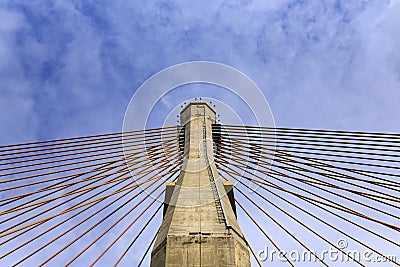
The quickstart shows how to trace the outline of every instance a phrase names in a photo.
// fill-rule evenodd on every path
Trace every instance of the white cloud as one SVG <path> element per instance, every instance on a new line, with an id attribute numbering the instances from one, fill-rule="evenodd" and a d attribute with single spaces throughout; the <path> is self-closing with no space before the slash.
<path id="1" fill-rule="evenodd" d="M 390 66 L 393 67 L 393 71 L 398 74 L 397 75 L 398 80 L 400 80 L 400 53 L 399 49 L 400 45 L 400 1 L 394 0 L 390 5 L 388 9 L 388 14 L 384 20 L 384 26 L 386 29 L 386 33 L 388 37 L 389 54 L 388 58 L 390 62 Z"/>
<path id="2" fill-rule="evenodd" d="M 52 6 L 42 2 L 18 3 L 7 10 L 3 7 L 4 28 L 7 34 L 0 40 L 1 68 L 8 71 L 10 75 L 2 75 L 2 82 L 13 79 L 21 85 L 10 85 L 13 92 L 22 87 L 26 98 L 34 100 L 29 113 L 25 113 L 25 119 L 18 119 L 21 123 L 36 117 L 40 126 L 39 138 L 89 134 L 120 129 L 124 110 L 135 88 L 152 74 L 170 65 L 191 60 L 213 60 L 232 65 L 250 76 L 264 91 L 272 106 L 278 125 L 302 127 L 397 130 L 391 118 L 398 114 L 396 92 L 398 84 L 398 48 L 399 39 L 397 17 L 398 1 L 388 5 L 383 1 L 326 2 L 320 1 L 297 2 L 293 1 L 214 1 L 210 3 L 180 1 L 172 2 L 136 2 L 119 1 L 94 3 L 57 1 Z M 24 34 L 17 47 L 15 38 L 23 29 Z"/>
<path id="3" fill-rule="evenodd" d="M 0 134 L 2 143 L 20 142 L 25 140 L 36 139 L 37 121 L 37 117 L 34 108 L 35 104 L 31 92 L 31 81 L 24 76 L 23 67 L 19 59 L 19 52 L 16 39 L 16 31 L 25 29 L 29 27 L 24 18 L 20 13 L 11 11 L 0 7 L 0 16 L 1 20 L 0 27 Z"/>

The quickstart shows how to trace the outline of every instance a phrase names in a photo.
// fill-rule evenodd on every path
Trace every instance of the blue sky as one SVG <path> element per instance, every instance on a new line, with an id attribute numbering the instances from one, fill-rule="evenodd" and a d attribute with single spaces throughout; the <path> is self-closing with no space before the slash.
<path id="1" fill-rule="evenodd" d="M 0 0 L 0 144 L 4 144 L 121 131 L 125 110 L 136 89 L 153 74 L 171 65 L 194 60 L 207 60 L 227 64 L 243 72 L 256 82 L 269 102 L 277 126 L 291 127 L 400 132 L 400 1 L 378 0 L 326 1 L 322 0 L 216 1 L 131 1 L 124 0 L 104 1 L 47 1 L 43 0 L 17 1 Z"/>
<path id="2" fill-rule="evenodd" d="M 284 1 L 219 1 L 190 3 L 186 1 L 11 1 L 1 0 L 0 8 L 0 143 L 6 143 L 117 131 L 121 129 L 125 109 L 136 88 L 153 74 L 171 65 L 192 60 L 210 60 L 230 65 L 245 73 L 257 83 L 269 101 L 278 126 L 399 132 L 400 72 L 400 24 L 398 14 L 400 7 L 399 1 Z"/>

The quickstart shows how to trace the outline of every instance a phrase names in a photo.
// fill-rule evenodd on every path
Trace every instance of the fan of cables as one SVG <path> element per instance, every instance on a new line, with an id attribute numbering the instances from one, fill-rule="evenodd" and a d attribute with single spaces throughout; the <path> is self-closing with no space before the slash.
<path id="1" fill-rule="evenodd" d="M 400 134 L 284 128 L 271 128 L 251 126 L 213 125 L 213 137 L 215 146 L 214 157 L 220 178 L 233 181 L 239 223 L 248 241 L 252 254 L 252 262 L 260 266 L 267 261 L 275 261 L 274 265 L 329 265 L 340 260 L 355 265 L 366 266 L 368 262 L 384 262 L 392 266 L 399 266 L 400 233 Z M 182 128 L 174 126 L 119 133 L 114 133 L 0 146 L 0 266 L 104 265 L 108 266 L 149 264 L 149 253 L 161 223 L 166 181 L 176 181 L 183 163 Z M 337 251 L 334 259 L 324 254 L 324 250 Z"/>

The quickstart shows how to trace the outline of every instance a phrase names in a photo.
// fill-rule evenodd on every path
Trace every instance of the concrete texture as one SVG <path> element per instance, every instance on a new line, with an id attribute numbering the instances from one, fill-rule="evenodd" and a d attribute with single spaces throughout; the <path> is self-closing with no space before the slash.
<path id="1" fill-rule="evenodd" d="M 191 102 L 181 111 L 181 122 L 185 127 L 184 150 L 184 162 L 180 175 L 176 184 L 168 184 L 167 204 L 162 224 L 152 252 L 151 266 L 155 267 L 212 266 L 250 266 L 250 257 L 243 234 L 237 222 L 235 213 L 225 188 L 232 188 L 227 184 L 223 185 L 213 160 L 212 127 L 216 118 L 215 111 L 205 102 Z"/>

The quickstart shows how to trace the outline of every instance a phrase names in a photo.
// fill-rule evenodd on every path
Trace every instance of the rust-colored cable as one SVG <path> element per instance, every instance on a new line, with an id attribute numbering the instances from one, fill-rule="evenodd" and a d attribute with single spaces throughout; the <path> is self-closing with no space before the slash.
<path id="1" fill-rule="evenodd" d="M 258 171 L 275 179 L 281 182 L 312 195 L 322 198 L 327 201 L 332 201 L 312 192 L 288 182 L 283 180 L 276 176 L 271 175 L 270 172 L 276 173 L 277 175 L 300 181 L 300 182 L 304 183 L 305 180 L 294 177 L 273 169 L 268 169 L 265 171 L 260 170 L 247 165 L 244 166 L 251 169 L 255 171 Z M 311 185 L 316 188 L 328 193 L 358 204 L 384 214 L 398 219 L 400 217 L 396 215 L 366 204 L 366 203 L 358 201 L 352 198 L 347 197 L 342 194 L 337 193 L 317 186 L 318 185 L 308 183 L 308 185 Z M 311 177 L 303 173 L 299 173 L 292 170 L 291 172 L 295 173 L 302 176 L 307 177 L 314 180 L 318 180 L 314 177 Z M 238 164 L 242 164 L 243 158 L 238 157 L 238 161 L 235 162 Z M 233 164 L 221 159 L 218 161 L 223 161 L 227 164 Z M 257 166 L 260 168 L 266 168 L 262 164 Z M 280 167 L 282 166 L 275 165 L 274 166 Z M 288 164 L 287 161 L 283 163 Z"/>
<path id="2" fill-rule="evenodd" d="M 97 182 L 106 178 L 112 174 L 107 174 L 109 175 L 105 175 L 102 177 L 98 177 L 97 175 L 97 179 L 94 180 L 89 183 L 82 186 L 74 190 L 74 194 L 75 193 L 77 192 L 75 190 L 78 190 L 85 187 L 89 185 Z M 17 208 L 13 208 L 5 211 L 1 213 L 0 214 L 5 214 L 16 211 L 22 209 L 26 207 L 26 205 L 33 205 L 31 204 L 26 204 L 26 203 L 23 205 L 20 204 Z M 146 167 L 151 166 L 154 164 L 150 162 L 145 162 L 147 163 L 142 163 L 138 166 L 136 167 L 137 169 Z M 12 218 L 8 218 L 7 220 L 17 217 L 30 211 L 36 209 L 34 208 L 33 208 L 28 211 L 23 212 L 18 215 L 13 216 Z M 42 202 L 44 204 L 54 201 L 56 198 L 55 199 Z M 124 166 L 124 164 L 120 164 L 116 166 L 113 167 Z M 37 207 L 41 206 L 43 206 L 39 203 Z M 0 224 L 4 222 L 5 221 L 0 221 Z M 64 204 L 64 201 L 63 203 L 60 204 Z M 110 170 L 105 170 L 108 171 Z"/>
<path id="3" fill-rule="evenodd" d="M 146 222 L 141 228 L 140 230 L 133 239 L 129 245 L 121 255 L 118 259 L 114 265 L 115 266 L 117 266 L 122 260 L 128 252 L 132 247 L 137 240 L 147 227 L 153 220 L 159 211 L 164 205 L 164 203 L 161 203 L 157 209 L 155 211 L 149 218 Z M 115 242 L 111 243 L 108 248 L 101 253 L 99 257 L 92 263 L 92 267 L 105 253 L 107 249 L 108 251 L 110 247 L 114 245 Z M 120 238 L 120 236 L 117 237 Z"/>
<path id="4" fill-rule="evenodd" d="M 329 223 L 308 211 L 300 207 L 279 194 L 275 193 L 259 184 L 260 183 L 252 179 L 245 176 L 239 174 L 234 172 L 233 177 L 239 183 L 244 186 L 251 190 L 251 188 L 242 182 L 238 179 L 234 177 L 236 175 L 243 177 L 247 180 L 251 182 L 256 183 L 256 185 L 293 206 L 312 217 L 341 233 L 362 245 L 367 248 L 383 257 L 385 257 L 383 254 L 370 246 L 362 242 Z M 326 211 L 342 219 L 343 219 L 352 224 L 360 227 L 365 230 L 368 230 L 368 232 L 373 233 L 372 231 L 355 223 L 354 222 L 335 213 L 314 203 L 307 200 L 308 198 L 282 188 L 278 188 L 279 190 L 283 190 L 285 192 L 290 193 L 301 199 Z M 274 204 L 264 196 L 256 191 L 252 190 L 254 192 L 264 200 L 280 210 L 285 213 L 285 211 L 275 204 Z M 387 239 L 379 235 L 376 235 L 383 238 L 387 241 L 390 241 L 391 243 L 397 245 L 392 241 Z M 241 192 L 242 196 L 245 193 Z M 395 261 L 394 264 L 398 265 Z M 236 189 L 241 190 L 236 187 Z M 273 187 L 273 188 L 277 189 L 277 188 Z"/>
<path id="5" fill-rule="evenodd" d="M 53 143 L 64 143 L 64 141 L 72 141 L 86 139 L 101 139 L 108 136 L 117 136 L 117 138 L 123 137 L 124 135 L 129 134 L 142 134 L 150 133 L 155 131 L 157 133 L 170 130 L 178 130 L 180 126 L 166 126 L 168 127 L 156 128 L 151 128 L 143 130 L 135 130 L 124 132 L 116 132 L 104 134 L 100 134 L 87 136 L 82 136 L 66 138 L 48 140 L 32 142 L 13 144 L 0 146 L 0 148 L 5 148 L 4 150 L 10 150 L 12 146 L 13 147 L 28 146 L 29 148 L 32 144 L 33 145 L 40 147 L 40 146 L 53 145 Z M 0 150 L 0 152 L 3 151 L 3 150 Z"/>
<path id="6" fill-rule="evenodd" d="M 138 267 L 140 267 L 145 259 L 147 255 L 150 250 L 150 249 L 153 245 L 153 244 L 155 241 L 158 235 L 159 231 L 158 229 L 157 231 L 150 242 L 149 243 L 149 244 L 146 250 L 138 264 Z"/>
<path id="7" fill-rule="evenodd" d="M 255 183 L 262 188 L 269 192 L 271 192 L 261 185 L 259 184 L 264 184 L 276 189 L 286 192 L 288 192 L 304 200 L 304 199 L 316 201 L 303 195 L 296 194 L 291 191 L 284 189 L 269 181 L 264 179 L 256 174 L 249 172 L 243 169 L 240 169 L 256 177 L 265 182 L 256 181 L 241 174 L 232 169 L 231 167 L 224 164 L 222 164 L 226 169 L 223 170 L 226 172 L 234 172 L 234 174 L 243 177 L 251 182 Z M 313 195 L 333 204 L 331 207 L 340 207 L 342 211 L 346 211 L 353 215 L 360 215 L 341 205 L 314 193 L 296 186 L 294 186 L 296 188 L 306 192 L 309 194 Z M 362 226 L 358 224 L 354 223 L 356 225 L 372 234 L 377 236 L 395 245 L 400 247 L 400 244 L 397 244 L 391 240 Z M 278 180 L 283 181 L 278 178 L 270 173 L 267 173 L 268 176 Z M 363 215 L 361 217 L 365 219 L 370 219 Z M 290 186 L 293 186 L 291 183 L 284 182 Z M 386 226 L 384 222 L 382 223 Z"/>
<path id="8" fill-rule="evenodd" d="M 118 190 L 113 193 L 100 198 L 96 201 L 91 201 L 94 203 L 86 207 L 84 211 L 88 210 L 97 204 L 111 196 L 117 193 L 122 193 L 120 192 L 127 191 L 118 197 L 90 215 L 80 222 L 62 233 L 55 238 L 45 244 L 22 259 L 16 264 L 18 264 L 24 261 L 35 254 L 55 241 L 71 231 L 77 227 L 90 219 L 115 203 L 135 190 L 141 185 L 153 180 L 156 178 L 162 176 L 158 176 L 149 178 L 142 182 L 138 183 L 135 182 L 137 181 L 133 181 L 129 184 L 137 183 L 134 186 L 125 186 L 123 190 Z M 59 223 L 38 236 L 45 234 L 61 225 L 79 214 L 75 214 Z M 36 236 L 35 238 L 30 240 L 23 245 L 23 246 L 37 238 Z M 147 189 L 145 188 L 140 192 L 143 192 Z M 169 171 L 173 174 L 173 170 Z M 143 178 L 147 175 L 143 175 L 142 178 Z M 13 251 L 8 254 L 15 252 Z M 17 248 L 18 250 L 21 246 Z M 165 170 L 168 168 L 164 168 Z M 170 172 L 165 173 L 167 174 Z"/>
<path id="9" fill-rule="evenodd" d="M 39 173 L 40 174 L 35 174 L 16 178 L 5 181 L 0 181 L 0 183 L 5 182 L 13 182 L 27 179 L 40 177 L 43 176 L 57 174 L 69 171 L 73 171 L 81 169 L 84 169 L 112 162 L 116 163 L 119 162 L 124 162 L 124 158 L 119 159 L 111 161 L 103 161 L 90 164 L 88 164 L 81 166 L 73 167 L 55 171 Z M 2 191 L 6 191 L 15 189 L 34 185 L 67 178 L 77 175 L 76 174 L 75 172 L 74 174 L 66 175 L 34 182 L 29 183 L 11 187 L 7 188 L 4 188 L 0 189 L 0 193 Z M 127 155 L 130 157 L 135 156 L 134 158 L 137 159 L 141 159 L 146 158 L 142 155 L 146 155 L 146 151 L 142 151 L 131 155 Z M 87 171 L 83 171 L 77 174 L 88 173 L 91 171 L 91 170 Z"/>
<path id="10" fill-rule="evenodd" d="M 96 180 L 88 184 L 86 184 L 78 188 L 75 188 L 72 193 L 75 194 L 80 192 L 80 190 L 78 189 L 83 188 L 88 188 L 88 185 L 89 185 L 98 181 L 100 177 L 101 178 L 105 178 L 103 177 L 111 174 L 106 174 L 108 175 L 92 175 L 91 177 L 74 182 L 67 185 L 59 186 L 61 187 L 57 190 L 45 195 L 39 197 L 35 199 L 36 200 L 48 195 L 66 188 L 72 185 L 83 182 L 84 181 L 88 181 L 96 179 Z M 11 209 L 14 211 L 22 209 L 28 206 L 25 205 L 31 206 L 39 204 L 35 202 L 34 201 L 35 200 L 30 200 L 28 204 L 20 204 L 19 203 L 18 208 Z M 115 168 L 126 165 L 122 163 L 115 166 L 113 167 Z M 6 210 L 6 211 L 0 213 L 1 216 L 1 214 L 5 214 L 10 212 L 10 210 Z M 154 157 L 152 158 L 154 161 L 160 158 L 163 158 L 158 156 L 159 157 Z M 149 166 L 153 164 L 154 163 L 148 163 L 148 164 L 144 166 Z M 67 195 L 71 193 L 72 192 L 67 193 L 63 195 Z M 102 172 L 109 171 L 109 170 L 106 169 L 106 170 Z M 131 161 L 129 164 L 133 164 Z M 93 188 L 98 187 L 97 185 Z M 138 162 L 142 162 L 140 161 L 135 161 Z M 56 198 L 53 199 L 57 199 L 57 196 Z M 174 158 L 172 157 L 171 157 L 169 158 Z M 40 190 L 39 190 L 37 191 L 42 191 Z M 45 201 L 50 201 L 48 200 L 47 200 Z M 136 169 L 138 168 L 137 166 Z"/>
<path id="11" fill-rule="evenodd" d="M 235 201 L 244 212 L 258 228 L 264 235 L 273 245 L 280 253 L 282 251 L 279 247 L 274 241 L 265 231 L 251 215 L 241 204 L 240 202 L 236 201 Z M 283 256 L 287 261 L 290 265 L 294 267 L 294 264 L 288 259 L 286 254 L 282 254 Z"/>
<path id="12" fill-rule="evenodd" d="M 24 160 L 18 161 L 13 160 L 11 163 L 1 164 L 2 165 L 12 165 L 12 166 L 0 168 L 0 172 L 7 170 L 12 170 L 29 167 L 41 165 L 45 165 L 74 160 L 102 156 L 109 154 L 123 154 L 127 152 L 134 151 L 145 148 L 146 149 L 150 143 L 152 145 L 154 144 L 158 146 L 163 145 L 172 141 L 176 142 L 175 138 L 166 138 L 161 141 L 157 140 L 154 142 L 148 142 L 145 144 L 143 144 L 132 146 L 137 149 L 125 149 L 119 145 L 110 147 L 102 145 L 99 149 L 84 151 L 75 150 L 71 153 L 66 154 L 49 156 L 40 158 L 31 159 L 29 158 Z M 15 165 L 19 163 L 29 162 L 33 162 L 35 161 L 41 161 L 39 162 L 19 165 Z M 23 172 L 33 171 L 36 169 L 30 169 L 22 171 Z M 54 168 L 56 165 L 51 165 L 50 167 Z M 50 159 L 57 159 L 55 160 L 48 160 Z M 69 158 L 63 158 L 67 156 Z M 3 177 L 6 174 L 2 174 Z M 76 156 L 81 155 L 83 156 Z M 12 174 L 16 173 L 11 173 Z"/>
<path id="13" fill-rule="evenodd" d="M 0 157 L 3 156 L 15 155 L 21 153 L 28 153 L 39 152 L 57 149 L 63 148 L 74 147 L 79 147 L 87 145 L 96 144 L 101 144 L 111 142 L 119 143 L 120 144 L 123 139 L 128 140 L 134 140 L 138 139 L 141 140 L 142 138 L 146 139 L 146 137 L 151 137 L 164 135 L 166 136 L 171 135 L 176 133 L 176 130 L 172 129 L 163 132 L 158 132 L 146 134 L 143 133 L 135 134 L 120 135 L 115 138 L 107 140 L 111 138 L 105 138 L 88 141 L 72 142 L 66 143 L 69 145 L 61 144 L 55 144 L 33 147 L 38 149 L 23 150 L 19 149 L 8 149 L 0 151 L 1 152 L 8 152 L 17 150 L 17 152 L 5 153 L 0 153 Z M 83 142 L 83 144 L 79 143 Z"/>
<path id="14" fill-rule="evenodd" d="M 400 198 L 398 198 L 387 193 L 380 191 L 378 191 L 372 188 L 368 188 L 364 186 L 348 181 L 349 180 L 360 180 L 364 182 L 370 183 L 370 181 L 363 179 L 358 178 L 344 174 L 333 171 L 330 172 L 337 174 L 342 176 L 339 177 L 346 179 L 345 180 L 332 176 L 324 176 L 326 177 L 333 180 L 348 184 L 354 186 L 358 186 L 358 187 L 363 189 L 372 191 L 372 192 L 380 194 L 390 198 L 394 199 L 394 201 L 400 201 Z M 308 164 L 301 162 L 298 160 L 292 158 L 290 159 L 292 163 L 303 164 L 307 165 L 307 166 L 316 168 L 320 170 L 327 170 L 320 167 L 313 165 L 311 166 Z M 278 154 L 280 153 L 275 153 L 274 156 L 276 157 L 283 158 Z M 305 171 L 309 171 L 313 171 L 309 169 L 301 168 Z M 387 203 L 380 201 L 384 204 L 394 206 L 389 203 Z M 293 166 L 293 164 L 290 164 L 286 162 L 283 162 L 288 165 Z M 237 151 L 235 153 L 237 154 L 242 153 Z M 258 160 L 261 160 L 262 155 Z M 379 202 L 379 200 L 373 199 L 374 200 Z M 277 161 L 277 159 L 274 160 Z"/>
<path id="15" fill-rule="evenodd" d="M 247 126 L 227 125 L 223 124 L 222 127 L 234 127 L 239 128 L 247 130 L 246 131 L 255 129 L 256 130 L 260 129 L 263 130 L 275 132 L 279 133 L 280 132 L 290 132 L 307 133 L 328 134 L 335 136 L 353 136 L 357 137 L 360 136 L 369 137 L 373 137 L 400 138 L 400 134 L 396 133 L 371 132 L 353 131 L 333 130 L 315 129 L 295 128 L 275 127 L 277 128 L 258 126 Z"/>
<path id="16" fill-rule="evenodd" d="M 76 205 L 68 209 L 46 218 L 24 226 L 22 226 L 16 229 L 12 230 L 15 226 L 12 226 L 5 229 L 0 232 L 0 238 L 7 235 L 23 230 L 50 220 L 67 212 L 70 212 L 79 208 L 83 207 L 91 202 L 96 201 L 98 200 L 92 200 L 88 202 L 87 202 L 91 197 L 89 196 L 88 198 L 80 202 L 82 204 Z M 56 207 L 61 206 L 71 201 L 76 199 L 76 198 L 89 192 L 84 192 L 77 196 L 77 197 L 68 199 L 46 210 L 39 213 L 40 214 L 35 214 L 35 216 L 25 219 L 21 222 L 19 222 L 19 226 L 23 223 L 27 222 L 38 216 L 50 211 Z M 169 167 L 172 165 L 165 165 L 163 166 Z M 150 170 L 149 173 L 150 173 L 154 170 Z"/>
<path id="17" fill-rule="evenodd" d="M 272 216 L 269 214 L 256 203 L 245 194 L 244 195 L 242 191 L 239 192 L 250 202 L 254 205 L 261 211 L 271 220 L 283 230 L 292 238 L 296 241 L 304 248 L 317 258 L 322 264 L 328 267 L 329 267 L 325 262 L 316 255 L 314 251 L 313 251 L 309 248 L 299 239 L 284 226 Z M 235 202 L 238 202 L 237 198 L 236 200 L 235 198 Z M 235 189 L 239 190 L 241 189 L 237 188 Z M 238 203 L 239 205 L 241 204 L 239 203 Z"/>
<path id="18" fill-rule="evenodd" d="M 119 210 L 128 204 L 137 197 L 141 195 L 142 192 L 146 192 L 144 191 L 149 188 L 157 182 L 159 181 L 155 179 L 155 181 L 148 185 L 141 191 L 136 194 L 128 200 L 118 207 L 106 216 L 101 219 L 101 220 L 94 224 L 89 228 L 82 234 L 81 234 L 73 240 L 71 241 L 51 256 L 44 261 L 38 266 L 42 266 L 49 262 L 49 261 L 53 259 L 67 248 L 70 246 L 83 236 L 99 225 L 114 214 Z M 146 198 L 150 196 L 151 193 L 155 192 L 158 188 L 156 187 L 152 192 L 148 194 L 146 194 Z M 75 257 L 66 265 L 69 265 L 72 261 L 76 259 L 76 257 Z"/>
<path id="19" fill-rule="evenodd" d="M 340 251 L 346 255 L 346 254 L 343 250 L 333 243 L 331 242 L 327 239 L 302 222 L 295 217 L 278 206 L 265 198 L 262 198 L 272 205 L 277 208 L 285 214 L 297 222 L 305 228 L 313 233 L 326 242 Z M 258 223 L 251 216 L 247 211 L 240 203 L 241 202 L 236 201 L 245 213 L 251 218 L 252 218 L 252 221 L 254 221 L 261 231 L 262 227 L 258 225 Z M 352 256 L 348 255 L 348 257 L 361 266 L 365 266 L 360 262 Z M 236 186 L 236 188 L 242 195 L 245 193 L 241 192 Z M 282 251 L 277 247 L 275 246 L 278 250 L 278 251 Z"/>
<path id="20" fill-rule="evenodd" d="M 80 164 L 95 161 L 89 156 L 87 156 L 85 160 L 69 162 L 56 165 L 48 166 L 42 166 L 37 168 L 26 170 L 21 170 L 13 172 L 4 173 L 0 174 L 0 177 L 7 176 L 15 175 L 17 174 L 33 172 L 47 169 L 58 168 L 72 165 L 76 165 Z M 111 152 L 107 152 L 100 155 L 101 157 L 94 160 L 101 160 L 114 158 L 117 155 L 113 155 L 116 153 Z M 147 152 L 146 147 L 142 146 L 144 147 L 137 147 L 137 149 L 130 150 L 126 150 L 125 153 L 129 154 L 129 152 L 136 151 L 142 151 Z M 0 183 L 5 183 L 13 180 L 2 180 L 4 181 L 0 181 Z M 119 152 L 119 156 L 124 155 L 124 153 Z M 174 140 L 170 140 L 166 142 L 176 141 Z M 61 172 L 64 170 L 60 170 L 57 172 Z M 18 178 L 21 179 L 27 179 L 25 178 Z M 109 156 L 103 156 L 105 155 L 111 155 Z M 161 144 L 159 142 L 159 144 L 157 146 Z"/>

